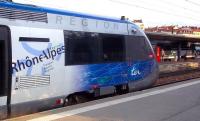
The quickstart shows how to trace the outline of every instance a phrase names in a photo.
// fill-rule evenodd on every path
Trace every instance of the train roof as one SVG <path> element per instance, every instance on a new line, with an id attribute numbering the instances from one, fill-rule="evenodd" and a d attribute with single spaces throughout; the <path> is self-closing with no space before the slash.
<path id="1" fill-rule="evenodd" d="M 17 9 L 25 10 L 30 11 L 48 13 L 57 14 L 70 16 L 79 17 L 93 19 L 108 21 L 122 23 L 130 23 L 134 24 L 133 23 L 126 20 L 122 20 L 115 18 L 111 18 L 99 16 L 97 16 L 86 14 L 75 12 L 65 10 L 55 9 L 51 8 L 43 7 L 32 5 L 23 4 L 10 2 L 4 1 L 0 1 L 0 7 L 12 8 Z"/>

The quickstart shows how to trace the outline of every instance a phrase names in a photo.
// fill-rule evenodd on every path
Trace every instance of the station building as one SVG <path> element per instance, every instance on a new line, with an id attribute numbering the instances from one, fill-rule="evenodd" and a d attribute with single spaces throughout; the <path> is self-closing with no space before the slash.
<path id="1" fill-rule="evenodd" d="M 167 27 L 162 27 L 158 28 L 146 29 L 145 32 L 148 37 L 150 40 L 156 54 L 156 58 L 158 62 L 173 61 L 193 61 L 200 60 L 200 36 L 198 35 L 200 32 L 200 28 L 194 27 L 193 28 L 189 27 L 183 27 L 179 28 L 174 26 L 165 26 Z"/>

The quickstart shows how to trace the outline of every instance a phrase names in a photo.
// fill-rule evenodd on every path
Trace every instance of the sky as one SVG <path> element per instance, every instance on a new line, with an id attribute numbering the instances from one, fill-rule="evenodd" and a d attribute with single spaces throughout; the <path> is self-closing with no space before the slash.
<path id="1" fill-rule="evenodd" d="M 12 0 L 15 2 L 30 4 L 41 6 L 61 9 L 78 12 L 95 15 L 110 17 L 119 18 L 122 16 L 126 16 L 131 21 L 135 19 L 142 19 L 145 26 L 146 27 L 158 26 L 167 25 L 190 26 L 199 26 L 200 28 L 200 0 Z"/>

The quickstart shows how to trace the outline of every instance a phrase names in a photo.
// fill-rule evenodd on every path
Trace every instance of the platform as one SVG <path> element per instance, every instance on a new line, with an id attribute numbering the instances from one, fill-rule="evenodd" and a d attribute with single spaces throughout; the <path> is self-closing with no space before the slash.
<path id="1" fill-rule="evenodd" d="M 195 79 L 189 81 L 172 84 L 142 91 L 136 92 L 131 93 L 123 95 L 111 97 L 81 104 L 53 110 L 22 117 L 9 120 L 10 121 L 70 121 L 197 121 L 200 117 L 200 92 L 199 94 L 200 86 L 200 79 Z"/>

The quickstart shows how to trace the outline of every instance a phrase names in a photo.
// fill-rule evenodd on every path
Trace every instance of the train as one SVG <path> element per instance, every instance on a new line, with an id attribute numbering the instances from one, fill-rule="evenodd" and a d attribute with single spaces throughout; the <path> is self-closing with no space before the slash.
<path id="1" fill-rule="evenodd" d="M 151 44 L 144 32 L 136 25 L 123 17 L 121 18 L 116 18 L 92 15 L 69 11 L 36 6 L 4 1 L 0 1 L 0 89 L 0 119 L 4 119 L 37 112 L 73 104 L 84 102 L 90 97 L 97 97 L 109 94 L 122 94 L 131 91 L 141 90 L 151 87 L 155 82 L 158 77 L 159 70 Z"/>

